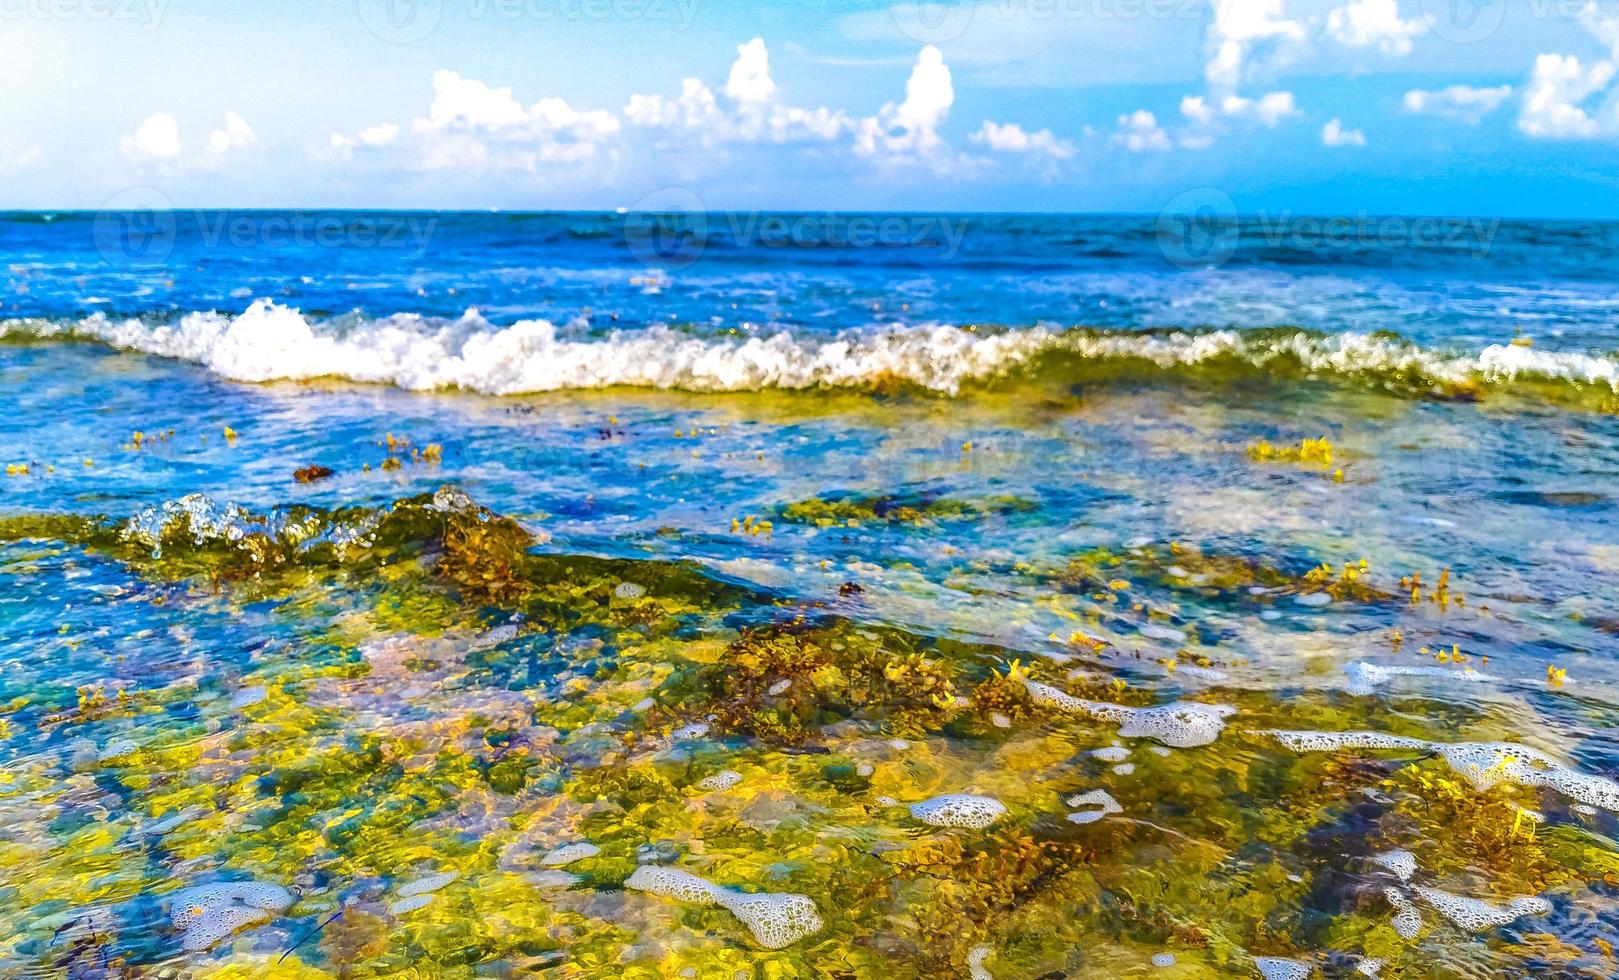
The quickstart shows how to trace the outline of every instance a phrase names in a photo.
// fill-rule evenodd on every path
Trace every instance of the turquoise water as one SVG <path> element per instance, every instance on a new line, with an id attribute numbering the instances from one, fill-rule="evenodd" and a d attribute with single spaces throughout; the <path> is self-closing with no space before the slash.
<path id="1" fill-rule="evenodd" d="M 759 231 L 748 216 L 689 217 L 291 214 L 9 217 L 0 424 L 0 656 L 2 968 L 27 977 L 183 970 L 191 975 L 934 976 L 1364 975 L 1607 976 L 1615 942 L 1615 645 L 1619 630 L 1619 374 L 1608 226 L 1505 224 L 1453 247 L 1331 241 L 1216 226 L 1218 248 L 1192 263 L 1154 219 L 898 217 L 880 244 L 839 244 L 860 215 Z M 928 798 L 981 796 L 966 827 L 929 824 Z"/>

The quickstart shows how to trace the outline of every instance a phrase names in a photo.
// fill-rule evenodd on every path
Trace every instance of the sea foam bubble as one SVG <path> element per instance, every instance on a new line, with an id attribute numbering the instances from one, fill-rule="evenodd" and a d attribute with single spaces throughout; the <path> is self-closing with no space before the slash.
<path id="1" fill-rule="evenodd" d="M 225 882 L 194 886 L 169 894 L 171 924 L 181 932 L 181 946 L 188 951 L 199 951 L 211 948 L 237 931 L 266 922 L 292 905 L 295 898 L 288 890 L 278 885 L 250 881 L 246 882 Z"/>
<path id="2" fill-rule="evenodd" d="M 1215 741 L 1224 729 L 1226 720 L 1236 709 L 1228 705 L 1178 701 L 1147 708 L 1137 708 L 1076 698 L 1051 685 L 1025 680 L 1031 699 L 1037 704 L 1072 714 L 1082 714 L 1119 724 L 1118 734 L 1123 737 L 1146 737 L 1173 747 L 1184 748 L 1206 745 Z"/>
<path id="3" fill-rule="evenodd" d="M 714 884 L 701 877 L 679 869 L 647 865 L 638 868 L 625 882 L 625 887 L 689 904 L 720 906 L 730 912 L 747 926 L 761 946 L 770 949 L 783 948 L 820 931 L 825 925 L 812 898 L 799 894 L 745 893 Z"/>
<path id="4" fill-rule="evenodd" d="M 990 826 L 1009 813 L 1001 801 L 992 797 L 973 794 L 943 794 L 912 805 L 908 810 L 914 819 L 932 826 L 980 829 Z"/>

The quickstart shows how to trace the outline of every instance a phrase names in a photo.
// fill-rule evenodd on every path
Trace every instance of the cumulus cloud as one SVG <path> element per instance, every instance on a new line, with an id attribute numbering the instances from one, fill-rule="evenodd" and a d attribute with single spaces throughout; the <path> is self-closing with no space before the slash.
<path id="1" fill-rule="evenodd" d="M 209 135 L 207 143 L 207 155 L 211 160 L 220 161 L 238 151 L 254 145 L 257 141 L 256 134 L 246 121 L 236 112 L 226 112 L 224 127 L 212 131 Z"/>
<path id="2" fill-rule="evenodd" d="M 1353 0 L 1347 4 L 1332 11 L 1327 18 L 1327 34 L 1340 43 L 1350 47 L 1366 47 L 1375 46 L 1386 55 L 1401 56 L 1411 53 L 1414 38 L 1428 31 L 1428 24 L 1420 20 L 1401 20 L 1396 0 Z"/>
<path id="3" fill-rule="evenodd" d="M 1606 15 L 1595 0 L 1590 0 L 1579 16 L 1579 21 L 1593 36 L 1610 49 L 1609 57 L 1586 64 L 1573 54 L 1542 53 L 1537 57 L 1525 87 L 1518 122 L 1519 130 L 1530 137 L 1554 139 L 1586 139 L 1619 133 L 1619 102 L 1610 97 L 1605 107 L 1594 107 L 1619 72 L 1619 21 Z"/>
<path id="4" fill-rule="evenodd" d="M 693 166 L 692 149 L 735 151 L 750 145 L 818 144 L 885 168 L 921 165 L 938 172 L 969 172 L 990 162 L 952 147 L 942 131 L 956 99 L 952 74 L 940 50 L 931 44 L 920 47 L 900 99 L 887 101 L 871 115 L 853 115 L 841 109 L 790 104 L 771 75 L 770 50 L 761 37 L 740 44 L 723 84 L 714 87 L 696 76 L 682 79 L 677 92 L 634 93 L 618 111 L 577 109 L 558 97 L 526 104 L 508 87 L 498 87 L 445 68 L 432 75 L 433 96 L 425 114 L 404 127 L 382 122 L 350 134 L 334 133 L 315 156 L 330 161 L 432 170 L 539 172 L 550 165 L 582 164 L 600 154 L 616 165 L 652 153 L 681 155 L 683 165 Z M 1016 124 L 986 120 L 967 140 L 996 154 L 1016 154 L 1050 168 L 1076 154 L 1075 145 L 1046 129 L 1030 131 Z"/>
<path id="5" fill-rule="evenodd" d="M 1173 140 L 1186 149 L 1207 149 L 1234 123 L 1254 123 L 1273 128 L 1282 120 L 1298 113 L 1291 92 L 1271 91 L 1256 98 L 1241 94 L 1239 89 L 1254 76 L 1276 71 L 1298 52 L 1309 38 L 1305 22 L 1285 18 L 1283 0 L 1209 0 L 1213 16 L 1205 34 L 1206 61 L 1205 66 L 1206 93 L 1185 95 L 1179 110 L 1186 123 Z M 1167 132 L 1162 140 L 1143 136 L 1153 149 L 1168 142 Z M 1133 143 L 1128 134 L 1123 134 L 1125 146 Z"/>
<path id="6" fill-rule="evenodd" d="M 942 147 L 937 128 L 944 120 L 954 100 L 954 91 L 950 72 L 937 46 L 927 45 L 921 51 L 906 85 L 906 98 L 901 102 L 884 104 L 876 116 L 861 119 L 856 140 L 856 150 L 865 155 L 884 154 L 905 157 L 928 155 Z"/>
<path id="7" fill-rule="evenodd" d="M 733 63 L 725 88 L 725 95 L 740 103 L 752 103 L 765 101 L 771 98 L 775 91 L 775 85 L 769 73 L 768 52 L 762 38 L 757 37 L 738 47 L 738 60 Z"/>
<path id="8" fill-rule="evenodd" d="M 1213 18 L 1207 33 L 1208 58 L 1204 72 L 1211 90 L 1220 93 L 1234 92 L 1242 83 L 1251 61 L 1256 58 L 1279 61 L 1307 37 L 1303 23 L 1282 17 L 1283 0 L 1210 0 Z"/>
<path id="9" fill-rule="evenodd" d="M 157 163 L 173 161 L 179 157 L 182 147 L 178 122 L 171 114 L 159 112 L 146 117 L 133 133 L 123 137 L 120 142 L 120 152 L 129 161 L 139 163 Z"/>
<path id="10" fill-rule="evenodd" d="M 1257 100 L 1235 95 L 1228 95 L 1221 102 L 1221 109 L 1226 116 L 1239 119 L 1249 119 L 1271 128 L 1275 127 L 1281 120 L 1299 114 L 1291 92 L 1269 92 Z"/>
<path id="11" fill-rule="evenodd" d="M 1068 159 L 1074 155 L 1075 149 L 1071 142 L 1056 138 L 1048 128 L 1030 133 L 1015 123 L 999 124 L 986 119 L 969 138 L 972 143 L 984 146 L 996 152 L 1026 154 L 1050 157 L 1054 159 Z"/>
<path id="12" fill-rule="evenodd" d="M 656 93 L 632 95 L 622 114 L 632 126 L 684 130 L 708 147 L 727 142 L 765 141 L 782 143 L 804 140 L 832 140 L 854 127 L 854 121 L 843 112 L 822 107 L 811 108 L 783 105 L 776 97 L 777 88 L 770 74 L 768 49 L 762 38 L 755 38 L 737 48 L 738 54 L 722 92 L 718 95 L 698 78 L 683 78 L 680 95 L 672 98 Z"/>
<path id="13" fill-rule="evenodd" d="M 1541 54 L 1537 58 L 1526 88 L 1518 126 L 1526 135 L 1543 138 L 1590 138 L 1598 135 L 1598 120 L 1589 114 L 1583 103 L 1608 85 L 1615 75 L 1614 64 L 1600 60 L 1586 67 L 1575 55 Z"/>
<path id="14" fill-rule="evenodd" d="M 1159 125 L 1154 114 L 1146 110 L 1138 110 L 1133 113 L 1118 116 L 1118 130 L 1113 137 L 1113 142 L 1133 152 L 1161 151 L 1170 149 L 1172 144 L 1167 132 Z"/>
<path id="15" fill-rule="evenodd" d="M 1403 104 L 1406 111 L 1415 114 L 1430 114 L 1458 121 L 1470 125 L 1475 125 L 1502 105 L 1513 93 L 1513 87 L 1509 85 L 1488 88 L 1453 85 L 1440 90 L 1411 90 L 1405 93 Z"/>
<path id="16" fill-rule="evenodd" d="M 1364 133 L 1357 129 L 1346 129 L 1340 118 L 1333 118 L 1323 126 L 1321 137 L 1322 145 L 1329 147 L 1364 147 L 1367 143 Z"/>
<path id="17" fill-rule="evenodd" d="M 425 170 L 498 168 L 532 172 L 548 164 L 578 163 L 595 158 L 599 147 L 622 128 L 619 118 L 606 110 L 576 110 L 561 98 L 548 97 L 526 106 L 517 100 L 510 87 L 496 87 L 442 68 L 432 75 L 433 98 L 425 116 L 412 120 L 407 141 L 399 139 L 404 132 L 398 124 L 385 122 L 364 128 L 354 135 L 331 134 L 328 148 L 337 159 L 353 159 L 355 151 L 408 143 L 404 156 L 410 166 Z"/>

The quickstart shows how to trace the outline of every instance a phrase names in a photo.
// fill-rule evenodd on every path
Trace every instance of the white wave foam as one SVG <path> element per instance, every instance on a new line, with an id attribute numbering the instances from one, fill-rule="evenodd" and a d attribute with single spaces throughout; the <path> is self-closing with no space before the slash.
<path id="1" fill-rule="evenodd" d="M 1508 386 L 1522 379 L 1619 390 L 1619 358 L 1570 352 L 1549 352 L 1513 345 L 1492 345 L 1473 355 L 1449 355 L 1385 337 L 1351 333 L 1322 337 L 1303 332 L 1259 335 L 1232 330 L 1160 333 L 1062 331 L 1041 327 L 988 334 L 947 325 L 872 327 L 823 338 L 796 337 L 787 331 L 737 340 L 699 338 L 660 326 L 593 339 L 567 339 L 550 322 L 532 319 L 497 327 L 472 309 L 455 321 L 402 314 L 371 320 L 312 321 L 294 309 L 260 298 L 239 315 L 195 311 L 170 323 L 92 315 L 70 323 L 30 318 L 0 322 L 0 336 L 88 339 L 111 346 L 196 363 L 227 379 L 251 382 L 337 377 L 416 390 L 459 388 L 497 395 L 618 386 L 711 391 L 862 387 L 893 377 L 942 393 L 957 394 L 964 384 L 994 377 L 1047 352 L 1062 352 L 1095 362 L 1143 360 L 1164 369 L 1235 361 L 1263 372 L 1280 363 L 1295 363 L 1314 376 L 1393 381 L 1416 386 L 1473 385 Z"/>
<path id="2" fill-rule="evenodd" d="M 1265 730 L 1255 733 L 1273 738 L 1294 752 L 1332 752 L 1355 749 L 1417 750 L 1436 753 L 1459 775 L 1482 793 L 1501 783 L 1552 790 L 1585 805 L 1619 813 L 1619 783 L 1607 777 L 1583 772 L 1533 747 L 1515 743 L 1487 742 L 1465 742 L 1447 743 L 1367 731 L 1347 731 L 1341 732 Z"/>

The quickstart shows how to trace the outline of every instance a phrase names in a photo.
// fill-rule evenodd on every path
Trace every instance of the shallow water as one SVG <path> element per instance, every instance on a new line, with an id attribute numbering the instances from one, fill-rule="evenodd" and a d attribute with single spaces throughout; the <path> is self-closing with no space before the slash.
<path id="1" fill-rule="evenodd" d="M 1487 257 L 1418 250 L 1241 247 L 1224 267 L 1183 269 L 1163 259 L 1150 221 L 1016 218 L 970 221 L 958 253 L 713 243 L 692 262 L 649 267 L 618 216 L 447 216 L 423 249 L 189 240 L 187 217 L 158 257 L 106 252 L 89 215 L 4 223 L 9 287 L 0 357 L 0 661 L 0 972 L 20 976 L 185 975 L 918 976 L 1359 976 L 1609 976 L 1619 942 L 1615 646 L 1619 639 L 1618 311 L 1600 262 L 1610 227 L 1506 226 Z M 953 793 L 986 798 L 967 818 L 928 820 Z M 1386 733 L 1335 739 L 1273 732 Z"/>

